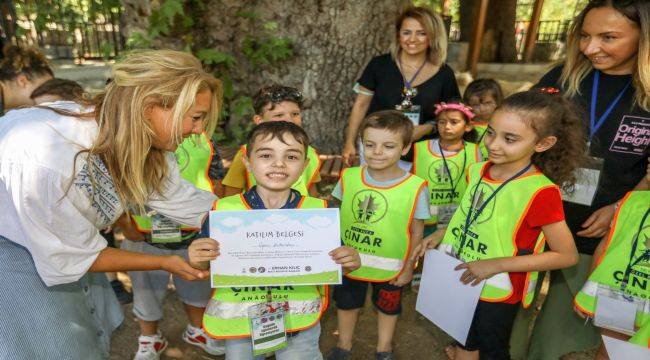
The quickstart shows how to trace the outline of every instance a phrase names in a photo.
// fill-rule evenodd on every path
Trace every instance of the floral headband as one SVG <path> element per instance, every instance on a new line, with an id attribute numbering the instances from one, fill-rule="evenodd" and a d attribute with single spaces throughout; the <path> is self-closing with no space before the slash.
<path id="1" fill-rule="evenodd" d="M 448 103 L 442 102 L 435 105 L 435 110 L 434 114 L 437 115 L 443 111 L 448 110 L 456 110 L 462 112 L 470 120 L 476 117 L 471 108 L 461 103 Z"/>

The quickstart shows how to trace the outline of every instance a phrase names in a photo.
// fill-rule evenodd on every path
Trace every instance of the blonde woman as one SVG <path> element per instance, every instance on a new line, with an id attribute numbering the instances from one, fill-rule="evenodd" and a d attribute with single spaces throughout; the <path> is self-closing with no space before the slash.
<path id="1" fill-rule="evenodd" d="M 565 198 L 564 206 L 567 222 L 573 233 L 581 257 L 577 268 L 552 272 L 552 283 L 545 305 L 536 323 L 528 359 L 556 359 L 566 353 L 596 346 L 601 340 L 595 328 L 573 313 L 571 304 L 574 297 L 581 288 L 589 274 L 592 256 L 602 237 L 608 233 L 617 202 L 630 190 L 648 188 L 644 179 L 650 147 L 650 2 L 643 0 L 618 1 L 608 0 L 592 0 L 573 22 L 568 35 L 566 59 L 542 78 L 537 87 L 556 87 L 580 108 L 585 128 L 589 129 L 587 143 L 591 156 L 602 160 L 602 170 L 597 188 L 587 196 L 588 201 L 578 201 L 574 198 Z"/>
<path id="2" fill-rule="evenodd" d="M 389 53 L 372 58 L 353 88 L 357 95 L 350 115 L 343 153 L 343 159 L 349 166 L 357 151 L 358 128 L 366 115 L 378 111 L 398 108 L 406 113 L 416 126 L 412 140 L 417 141 L 433 131 L 435 115 L 435 104 L 455 98 L 461 98 L 453 70 L 445 63 L 447 55 L 447 34 L 441 17 L 425 7 L 408 7 L 397 16 L 394 27 L 395 34 Z"/>
<path id="3" fill-rule="evenodd" d="M 188 226 L 200 228 L 216 197 L 210 193 L 199 190 L 181 178 L 172 152 L 187 136 L 213 131 L 220 108 L 221 84 L 203 70 L 199 61 L 187 53 L 171 51 L 149 51 L 131 54 L 114 66 L 112 81 L 94 102 L 94 107 L 86 107 L 70 102 L 52 102 L 48 108 L 27 108 L 10 112 L 0 122 L 0 267 L 3 279 L 0 285 L 0 346 L 3 357 L 9 359 L 107 359 L 110 333 L 122 320 L 121 311 L 104 275 L 96 272 L 136 270 L 166 270 L 187 280 L 205 279 L 207 273 L 193 268 L 181 257 L 140 254 L 108 247 L 98 230 L 108 227 L 126 210 L 156 212 Z"/>

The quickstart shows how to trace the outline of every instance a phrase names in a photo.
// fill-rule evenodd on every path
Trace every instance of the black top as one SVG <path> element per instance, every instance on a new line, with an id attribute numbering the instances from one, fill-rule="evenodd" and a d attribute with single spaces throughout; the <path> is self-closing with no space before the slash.
<path id="1" fill-rule="evenodd" d="M 564 203 L 567 222 L 576 239 L 576 244 L 580 253 L 592 254 L 601 239 L 577 237 L 575 233 L 583 229 L 581 225 L 595 210 L 618 201 L 638 184 L 646 173 L 647 158 L 650 154 L 650 112 L 644 110 L 634 103 L 635 89 L 631 85 L 591 141 L 590 155 L 604 159 L 604 167 L 600 182 L 591 207 L 566 202 Z M 598 119 L 631 79 L 632 75 L 608 75 L 601 72 L 595 117 Z M 580 93 L 571 99 L 581 111 L 580 115 L 588 134 L 590 125 L 590 109 L 594 72 L 593 70 L 580 84 Z M 563 90 L 558 82 L 563 67 L 559 65 L 544 75 L 536 87 L 556 87 Z"/>
<path id="2" fill-rule="evenodd" d="M 385 54 L 373 58 L 364 70 L 357 82 L 362 86 L 375 92 L 366 115 L 376 111 L 393 109 L 402 102 L 404 83 L 402 75 L 397 65 L 390 54 Z M 460 92 L 458 88 L 453 70 L 448 65 L 443 64 L 435 75 L 416 87 L 418 93 L 412 100 L 413 105 L 420 105 L 422 109 L 420 125 L 434 120 L 435 105 L 441 102 L 460 98 Z"/>

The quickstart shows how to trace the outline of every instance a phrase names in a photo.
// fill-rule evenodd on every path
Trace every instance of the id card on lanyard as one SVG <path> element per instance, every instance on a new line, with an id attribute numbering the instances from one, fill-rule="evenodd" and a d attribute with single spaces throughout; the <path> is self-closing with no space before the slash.
<path id="1" fill-rule="evenodd" d="M 151 218 L 152 227 L 151 240 L 152 243 L 177 243 L 182 241 L 180 225 L 174 221 L 156 213 Z"/>
<path id="2" fill-rule="evenodd" d="M 268 301 L 266 302 L 254 305 L 248 308 L 248 314 L 251 331 L 251 340 L 253 347 L 253 355 L 257 356 L 276 351 L 285 347 L 288 345 L 286 330 L 285 326 L 286 312 L 288 312 L 289 306 L 287 301 L 279 302 Z"/>
<path id="3" fill-rule="evenodd" d="M 591 206 L 600 181 L 604 163 L 604 159 L 596 157 L 591 157 L 586 165 L 576 170 L 576 179 L 577 179 L 573 193 L 569 193 L 563 192 L 563 200 L 573 203 L 589 206 Z M 594 74 L 591 97 L 590 108 L 590 117 L 589 138 L 588 147 L 590 148 L 592 140 L 602 126 L 606 121 L 615 107 L 616 107 L 631 84 L 630 80 L 607 107 L 600 117 L 596 118 L 599 86 L 601 72 L 597 69 Z"/>
<path id="4" fill-rule="evenodd" d="M 421 110 L 421 106 L 419 105 L 410 105 L 412 106 L 406 108 L 402 108 L 401 110 L 405 116 L 409 118 L 413 124 L 415 126 L 420 125 Z"/>

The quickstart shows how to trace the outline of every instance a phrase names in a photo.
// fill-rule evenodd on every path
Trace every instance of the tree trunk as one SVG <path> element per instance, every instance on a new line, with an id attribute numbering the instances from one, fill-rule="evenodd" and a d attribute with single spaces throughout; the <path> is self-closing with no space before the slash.
<path id="1" fill-rule="evenodd" d="M 481 47 L 481 56 L 480 60 L 484 62 L 513 62 L 517 60 L 517 56 L 515 40 L 515 30 L 516 10 L 517 0 L 490 0 L 484 36 Z M 461 41 L 471 41 L 478 10 L 479 0 L 461 0 L 460 15 Z"/>
<path id="2" fill-rule="evenodd" d="M 120 32 L 125 39 L 128 39 L 134 31 L 140 31 L 145 33 L 149 25 L 148 18 L 151 14 L 152 9 L 150 0 L 121 0 L 124 10 L 120 14 Z"/>
<path id="3" fill-rule="evenodd" d="M 336 153 L 342 148 L 345 128 L 355 95 L 352 88 L 359 75 L 371 58 L 387 51 L 394 34 L 392 23 L 399 9 L 410 1 L 404 0 L 361 0 L 357 1 L 335 0 L 306 1 L 278 0 L 255 1 L 211 0 L 205 2 L 207 10 L 188 9 L 199 16 L 196 28 L 202 29 L 194 34 L 196 41 L 195 48 L 213 48 L 236 56 L 237 65 L 228 73 L 233 80 L 235 93 L 253 96 L 261 86 L 278 83 L 299 88 L 307 99 L 307 108 L 303 114 L 303 123 L 315 147 L 322 153 Z M 274 36 L 290 38 L 293 42 L 294 57 L 277 65 L 254 68 L 241 51 L 243 38 L 256 34 L 264 22 L 274 21 L 279 26 L 273 32 Z M 141 9 L 146 0 L 123 0 L 126 12 Z M 141 21 L 130 21 L 124 24 L 132 29 L 142 25 Z M 254 19 L 235 15 L 248 13 L 256 15 Z"/>

